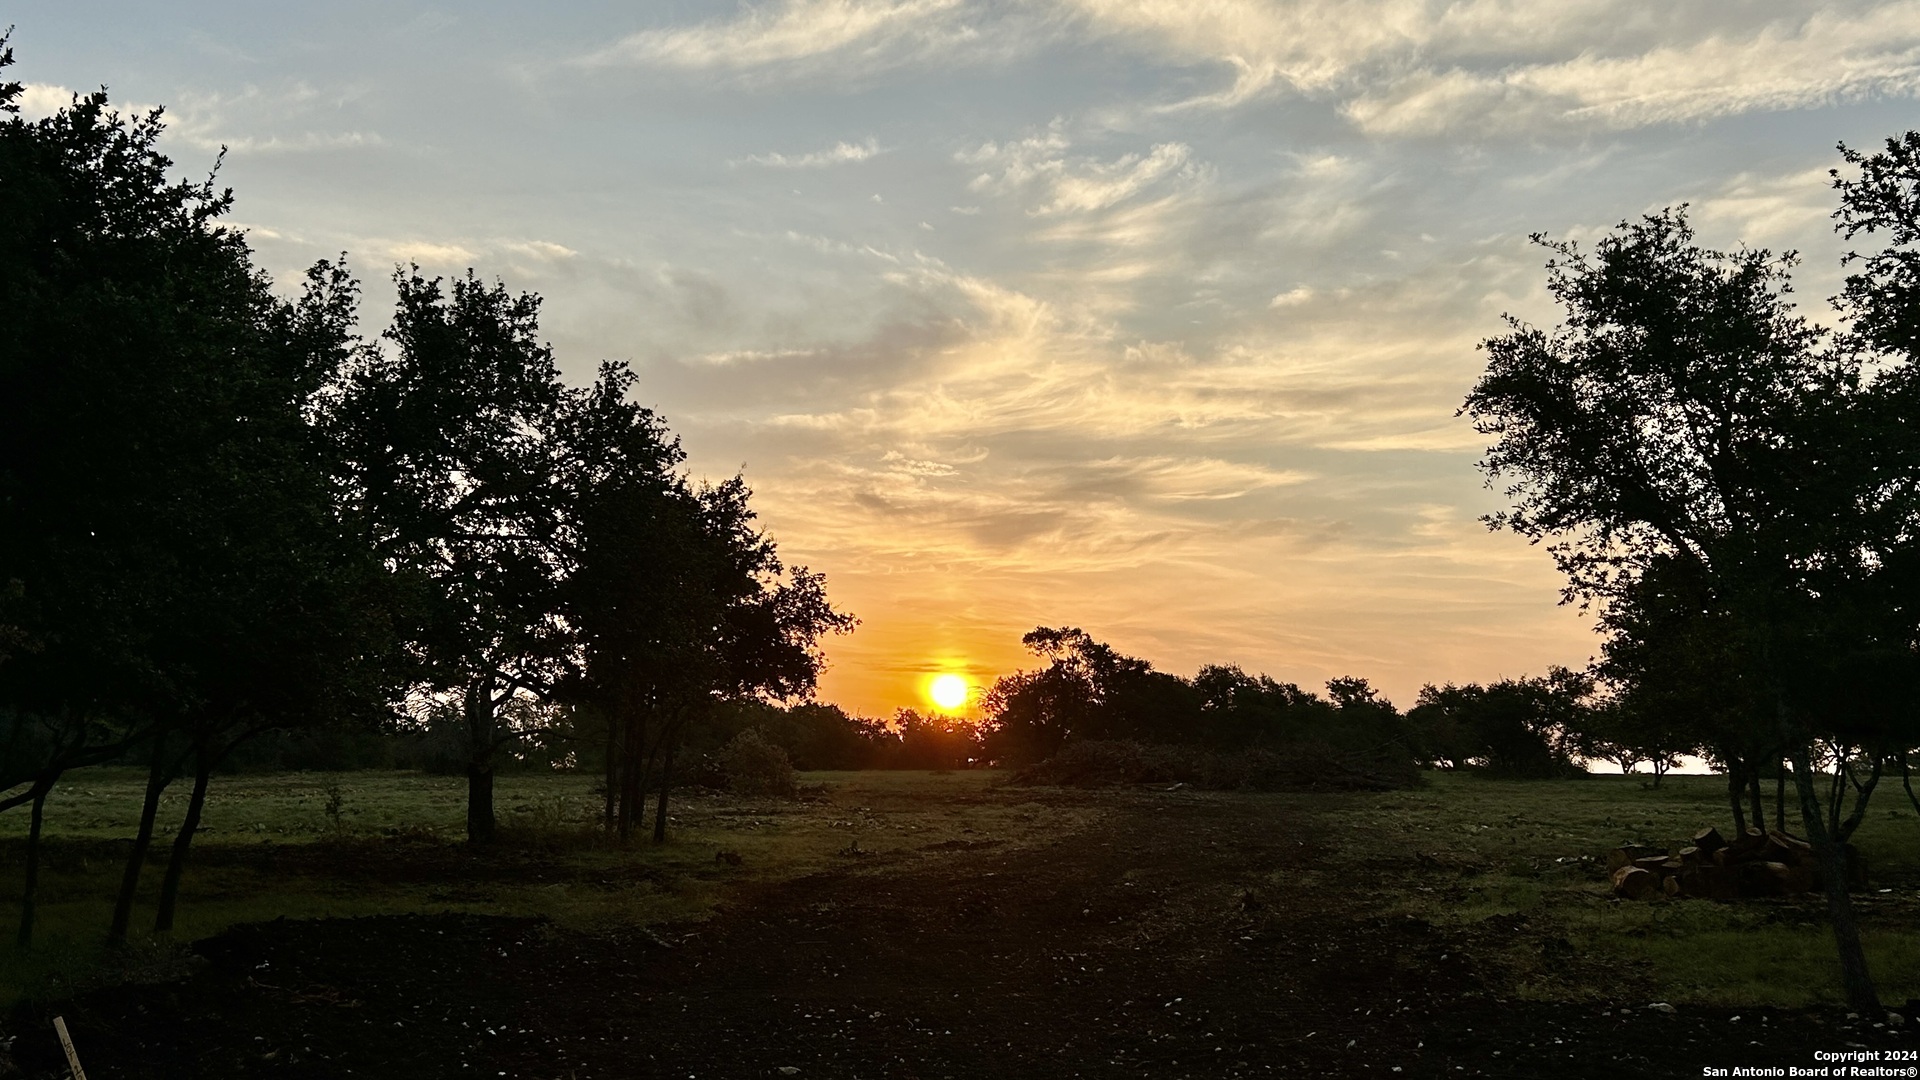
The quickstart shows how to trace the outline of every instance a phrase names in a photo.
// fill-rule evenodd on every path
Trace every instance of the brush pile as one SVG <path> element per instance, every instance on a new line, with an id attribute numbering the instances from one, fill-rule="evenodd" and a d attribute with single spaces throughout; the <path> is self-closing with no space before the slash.
<path id="1" fill-rule="evenodd" d="M 1639 901 L 1656 897 L 1698 897 L 1723 900 L 1798 895 L 1821 888 L 1820 874 L 1810 843 L 1782 831 L 1752 828 L 1730 843 L 1712 826 L 1696 832 L 1691 843 L 1663 852 L 1638 844 L 1623 845 L 1609 853 L 1609 868 L 1614 895 Z M 1866 862 L 1856 848 L 1849 844 L 1844 846 L 1849 887 L 1861 888 L 1866 886 Z"/>

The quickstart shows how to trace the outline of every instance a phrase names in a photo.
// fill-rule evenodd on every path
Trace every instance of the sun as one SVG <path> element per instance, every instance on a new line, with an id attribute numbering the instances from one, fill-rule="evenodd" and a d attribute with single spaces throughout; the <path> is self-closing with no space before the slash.
<path id="1" fill-rule="evenodd" d="M 943 710 L 954 711 L 964 706 L 969 696 L 970 684 L 964 676 L 950 673 L 940 675 L 933 679 L 928 687 L 927 694 L 934 704 Z"/>

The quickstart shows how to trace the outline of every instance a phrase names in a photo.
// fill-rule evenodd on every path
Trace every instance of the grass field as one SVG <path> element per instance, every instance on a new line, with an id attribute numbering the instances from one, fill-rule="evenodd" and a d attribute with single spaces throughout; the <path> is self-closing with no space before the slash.
<path id="1" fill-rule="evenodd" d="M 695 789 L 674 796 L 668 844 L 637 838 L 623 845 L 602 834 L 592 777 L 564 775 L 500 776 L 495 802 L 504 841 L 493 850 L 473 853 L 464 843 L 465 779 L 398 773 L 291 774 L 218 778 L 211 789 L 182 889 L 175 939 L 188 942 L 238 923 L 271 919 L 452 911 L 545 916 L 572 928 L 619 922 L 642 925 L 702 918 L 730 892 L 845 864 L 852 855 L 988 837 L 1017 844 L 1089 827 L 1098 813 L 1031 802 L 978 799 L 980 791 L 1003 780 L 996 773 L 806 773 L 807 798 L 798 801 L 737 799 Z M 0 945 L 0 1003 L 139 974 L 144 966 L 163 975 L 177 956 L 164 942 L 139 941 L 130 959 L 109 970 L 98 945 L 137 822 L 145 772 L 100 768 L 63 782 L 47 804 L 36 947 L 26 958 Z M 25 811 L 0 814 L 0 915 L 8 941 L 17 919 Z M 185 810 L 185 790 L 165 796 L 134 929 L 150 924 L 169 839 Z M 739 856 L 738 864 L 717 860 L 723 850 Z"/>
<path id="2" fill-rule="evenodd" d="M 216 780 L 181 898 L 179 940 L 197 939 L 237 923 L 272 919 L 438 911 L 541 915 L 572 927 L 698 921 L 739 891 L 850 864 L 855 856 L 994 842 L 1017 847 L 1102 828 L 1103 796 L 1006 787 L 1000 773 L 807 773 L 810 797 L 797 802 L 747 801 L 701 792 L 676 798 L 671 843 L 618 845 L 599 834 L 591 778 L 559 775 L 500 778 L 496 799 L 506 840 L 494 850 L 474 853 L 461 843 L 465 781 L 407 774 L 301 774 Z M 1625 993 L 1703 1003 L 1796 1005 L 1835 998 L 1833 949 L 1817 900 L 1624 902 L 1610 898 L 1603 875 L 1605 852 L 1624 841 L 1673 844 L 1704 824 L 1730 824 L 1719 777 L 1671 777 L 1656 791 L 1634 776 L 1547 782 L 1500 782 L 1440 772 L 1420 789 L 1382 794 L 1208 796 L 1245 802 L 1254 820 L 1326 849 L 1309 874 L 1361 916 L 1408 913 L 1440 925 L 1473 928 L 1515 996 L 1575 1001 Z M 96 945 L 137 816 L 142 774 L 97 770 L 73 776 L 48 804 L 39 945 L 26 958 L 0 947 L 0 1000 L 51 994 L 178 963 L 178 951 L 151 941 L 109 969 Z M 1869 858 L 1874 887 L 1860 899 L 1873 967 L 1888 1001 L 1920 995 L 1920 821 L 1898 789 L 1882 793 L 1856 839 Z M 0 814 L 0 917 L 11 934 L 26 814 Z M 136 928 L 148 919 L 161 871 L 150 865 Z M 179 819 L 185 791 L 163 803 L 162 826 Z M 1528 926 L 1509 943 L 1495 930 L 1518 917 Z"/>
<path id="3" fill-rule="evenodd" d="M 1644 777 L 1598 776 L 1568 781 L 1505 782 L 1433 772 L 1425 789 L 1352 799 L 1342 834 L 1344 860 L 1402 860 L 1409 849 L 1426 873 L 1372 900 L 1382 907 L 1456 925 L 1521 914 L 1553 928 L 1571 947 L 1571 954 L 1542 953 L 1532 942 L 1506 956 L 1517 995 L 1563 1000 L 1602 997 L 1619 989 L 1593 969 L 1604 964 L 1654 997 L 1705 1003 L 1783 1005 L 1839 1000 L 1837 961 L 1818 897 L 1724 903 L 1697 900 L 1629 902 L 1612 899 L 1604 873 L 1606 851 L 1629 840 L 1674 849 L 1705 824 L 1731 831 L 1724 777 L 1671 775 L 1653 790 Z M 1856 897 L 1872 967 L 1887 1001 L 1920 994 L 1920 822 L 1902 791 L 1881 789 L 1854 839 L 1870 863 L 1871 887 Z M 1787 829 L 1800 832 L 1790 804 Z"/>

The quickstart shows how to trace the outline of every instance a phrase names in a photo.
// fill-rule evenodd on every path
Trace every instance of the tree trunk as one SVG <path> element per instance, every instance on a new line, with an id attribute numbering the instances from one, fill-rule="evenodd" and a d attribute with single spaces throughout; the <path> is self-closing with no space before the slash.
<path id="1" fill-rule="evenodd" d="M 1776 763 L 1778 767 L 1776 778 L 1775 823 L 1777 831 L 1785 832 L 1785 805 L 1784 800 L 1787 775 L 1787 769 L 1783 763 Z"/>
<path id="2" fill-rule="evenodd" d="M 25 951 L 31 947 L 37 900 L 37 882 L 45 801 L 53 786 L 53 780 L 36 784 L 32 792 L 30 819 L 21 907 L 16 943 L 18 950 Z"/>
<path id="3" fill-rule="evenodd" d="M 496 820 L 494 812 L 494 772 L 489 764 L 470 763 L 467 771 L 468 787 L 467 840 L 474 844 L 487 844 L 493 842 L 497 837 Z"/>
<path id="4" fill-rule="evenodd" d="M 1854 783 L 1849 775 L 1849 782 L 1854 788 L 1854 805 L 1850 813 L 1835 824 L 1835 839 L 1841 843 L 1848 841 L 1864 819 L 1870 798 L 1884 772 L 1885 758 L 1875 754 L 1868 780 L 1863 784 Z"/>
<path id="5" fill-rule="evenodd" d="M 621 813 L 621 835 L 624 840 L 639 829 L 644 817 L 644 782 L 651 769 L 652 759 L 646 744 L 646 715 L 638 709 L 628 715 L 626 733 L 626 756 Z"/>
<path id="6" fill-rule="evenodd" d="M 478 679 L 466 689 L 464 711 L 469 743 L 467 829 L 468 842 L 478 844 L 492 843 L 497 833 L 493 799 L 494 773 L 491 758 L 494 748 L 496 721 L 491 676 Z"/>
<path id="7" fill-rule="evenodd" d="M 217 760 L 208 756 L 204 751 L 196 753 L 195 781 L 185 816 L 173 843 L 160 894 L 154 929 L 156 934 L 170 934 L 174 926 L 178 891 L 192 840 L 199 826 L 212 769 Z"/>
<path id="8" fill-rule="evenodd" d="M 1841 845 L 1827 829 L 1807 748 L 1795 747 L 1790 756 L 1804 827 L 1816 857 L 1842 971 L 1843 985 L 1849 1005 L 1868 1017 L 1877 1017 L 1882 1010 L 1867 964 L 1848 890 L 1845 855 Z"/>
<path id="9" fill-rule="evenodd" d="M 167 734 L 161 733 L 155 738 L 142 813 L 133 846 L 124 872 L 107 938 L 108 945 L 117 947 L 125 944 L 140 877 L 151 841 L 160 797 L 171 778 L 166 758 Z"/>
<path id="10" fill-rule="evenodd" d="M 616 710 L 604 710 L 607 729 L 605 744 L 603 827 L 611 833 L 616 827 L 616 808 L 618 804 L 621 759 L 619 733 L 620 729 Z"/>
<path id="11" fill-rule="evenodd" d="M 673 741 L 669 741 L 664 749 L 660 778 L 660 788 L 657 801 L 653 834 L 653 842 L 657 844 L 665 843 L 667 828 L 667 817 L 674 750 Z M 669 739 L 673 740 L 678 733 L 666 733 Z"/>
<path id="12" fill-rule="evenodd" d="M 1759 767 L 1756 763 L 1747 773 L 1748 790 L 1751 802 L 1751 815 L 1756 827 L 1764 829 L 1766 819 Z"/>
<path id="13" fill-rule="evenodd" d="M 1729 758 L 1727 765 L 1727 773 L 1728 793 L 1735 823 L 1734 836 L 1745 837 L 1747 825 L 1743 802 L 1741 773 L 1742 767 L 1738 759 Z"/>

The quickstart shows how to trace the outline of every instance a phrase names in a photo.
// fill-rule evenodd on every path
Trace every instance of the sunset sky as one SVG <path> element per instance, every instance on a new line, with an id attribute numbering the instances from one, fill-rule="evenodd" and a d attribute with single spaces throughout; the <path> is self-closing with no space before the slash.
<path id="1" fill-rule="evenodd" d="M 793 2 L 530 5 L 25 3 L 7 6 L 30 113 L 105 83 L 117 103 L 168 108 L 168 150 L 185 174 L 203 176 L 217 153 L 261 262 L 280 281 L 341 250 L 367 282 L 367 332 L 384 325 L 397 261 L 448 274 L 471 268 L 547 298 L 543 324 L 570 376 L 585 381 L 601 358 L 629 358 L 700 476 L 747 475 L 765 525 L 789 560 L 827 573 L 831 595 L 864 622 L 831 646 L 822 697 L 871 716 L 922 703 L 927 679 L 950 670 L 982 683 L 1025 662 L 1017 639 L 1036 624 L 1072 625 L 1180 675 L 1222 661 L 1313 687 L 1338 674 L 1368 676 L 1404 708 L 1424 682 L 1483 680 L 1585 663 L 1595 643 L 1543 552 L 1477 521 L 1501 503 L 1472 466 L 1484 444 L 1455 412 L 1504 313 L 1551 323 L 1533 231 L 1590 239 L 1627 216 L 1686 201 L 1706 240 L 1804 251 L 1799 295 L 1815 315 L 1837 280 L 1827 177 L 1837 141 L 1871 146 L 1920 120 L 1920 2 L 1412 2 L 797 0 Z"/>

